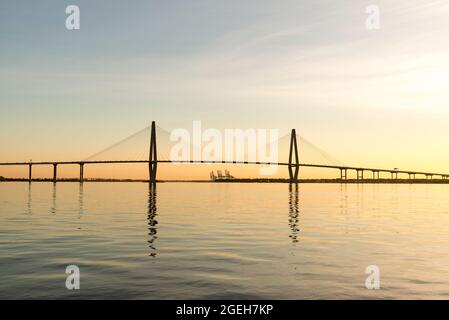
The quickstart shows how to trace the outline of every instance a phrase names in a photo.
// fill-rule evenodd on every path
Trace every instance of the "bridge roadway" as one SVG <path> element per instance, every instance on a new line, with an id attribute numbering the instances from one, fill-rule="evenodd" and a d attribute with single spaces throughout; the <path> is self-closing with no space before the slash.
<path id="1" fill-rule="evenodd" d="M 357 180 L 364 180 L 364 172 L 368 171 L 373 173 L 373 178 L 374 180 L 377 173 L 377 179 L 379 179 L 379 173 L 390 173 L 392 177 L 398 178 L 398 174 L 408 174 L 411 180 L 412 175 L 414 179 L 416 175 L 423 175 L 427 178 L 432 178 L 435 176 L 441 176 L 442 179 L 449 179 L 449 173 L 442 173 L 418 171 L 387 169 L 363 167 L 332 165 L 313 164 L 301 163 L 299 164 L 283 162 L 270 162 L 248 161 L 224 161 L 202 160 L 159 160 L 155 161 L 143 160 L 88 160 L 84 161 L 52 161 L 30 162 L 4 162 L 0 163 L 0 166 L 29 166 L 29 179 L 31 182 L 31 170 L 32 166 L 41 165 L 54 165 L 54 173 L 53 180 L 56 181 L 56 169 L 58 165 L 80 165 L 80 181 L 83 181 L 83 171 L 84 165 L 91 164 L 122 164 L 145 163 L 151 164 L 158 163 L 182 163 L 186 164 L 190 163 L 209 164 L 230 164 L 253 165 L 273 165 L 297 167 L 304 167 L 321 168 L 336 169 L 340 170 L 342 180 L 347 180 L 347 170 L 352 170 L 357 172 Z"/>

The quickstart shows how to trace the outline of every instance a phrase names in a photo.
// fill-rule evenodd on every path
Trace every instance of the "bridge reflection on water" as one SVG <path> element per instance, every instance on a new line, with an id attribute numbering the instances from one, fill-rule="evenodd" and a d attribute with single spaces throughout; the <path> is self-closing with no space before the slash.
<path id="1" fill-rule="evenodd" d="M 149 256 L 153 257 L 157 257 L 157 248 L 156 244 L 158 237 L 158 222 L 157 218 L 158 214 L 157 197 L 157 189 L 156 184 L 149 184 L 148 190 L 147 209 L 147 218 L 148 240 Z M 299 242 L 299 220 L 300 216 L 299 207 L 299 191 L 298 184 L 289 184 L 288 189 L 288 213 L 287 218 L 289 230 L 289 234 L 288 236 L 293 244 Z M 78 219 L 81 219 L 85 213 L 84 202 L 84 188 L 83 184 L 79 184 L 78 195 Z M 57 184 L 53 184 L 52 188 L 50 213 L 55 216 L 58 210 L 57 207 L 58 189 Z M 33 205 L 32 196 L 32 184 L 29 184 L 28 189 L 27 210 L 27 214 L 31 215 L 33 214 L 32 209 Z"/>
<path id="2" fill-rule="evenodd" d="M 150 256 L 156 257 L 157 251 L 155 246 L 155 242 L 158 238 L 157 233 L 157 227 L 158 221 L 156 220 L 157 212 L 157 201 L 156 184 L 149 184 L 148 199 L 148 213 L 147 217 L 148 223 L 148 235 L 149 237 L 148 242 L 150 250 Z"/>
<path id="3" fill-rule="evenodd" d="M 300 230 L 299 227 L 299 197 L 298 184 L 289 184 L 289 226 L 291 231 L 289 236 L 291 239 L 293 243 L 299 242 L 298 241 L 298 235 Z"/>
<path id="4" fill-rule="evenodd" d="M 148 241 L 151 257 L 156 257 L 157 253 L 157 249 L 155 243 L 158 238 L 158 221 L 156 220 L 158 207 L 157 206 L 157 189 L 156 184 L 149 184 L 148 195 L 148 212 L 147 216 L 148 230 L 148 234 L 149 238 Z M 298 242 L 299 232 L 300 232 L 299 225 L 300 212 L 299 211 L 299 189 L 298 184 L 289 184 L 288 191 L 288 224 L 290 232 L 288 236 L 293 244 Z"/>

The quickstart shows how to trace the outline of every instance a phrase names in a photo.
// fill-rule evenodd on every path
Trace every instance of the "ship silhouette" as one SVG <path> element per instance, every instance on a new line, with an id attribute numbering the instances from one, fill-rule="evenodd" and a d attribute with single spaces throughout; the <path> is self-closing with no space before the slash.
<path id="1" fill-rule="evenodd" d="M 217 170 L 217 175 L 214 174 L 214 171 L 211 171 L 210 174 L 210 178 L 212 181 L 221 180 L 231 180 L 235 179 L 235 177 L 231 175 L 229 171 L 227 170 L 225 170 L 225 174 L 223 175 L 221 170 Z"/>

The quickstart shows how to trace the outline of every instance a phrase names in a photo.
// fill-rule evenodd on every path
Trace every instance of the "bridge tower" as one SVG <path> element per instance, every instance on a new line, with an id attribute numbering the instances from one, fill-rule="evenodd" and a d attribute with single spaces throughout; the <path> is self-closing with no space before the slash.
<path id="1" fill-rule="evenodd" d="M 54 163 L 53 166 L 53 182 L 56 183 L 57 179 L 57 163 Z"/>
<path id="2" fill-rule="evenodd" d="M 28 181 L 31 182 L 32 180 L 32 160 L 30 160 L 29 169 L 29 176 Z"/>
<path id="3" fill-rule="evenodd" d="M 296 133 L 295 129 L 293 129 L 292 128 L 291 135 L 291 136 L 289 158 L 288 168 L 289 172 L 290 183 L 298 183 L 299 163 L 298 148 L 297 144 Z M 293 154 L 295 158 L 294 163 L 292 162 L 293 158 Z"/>
<path id="4" fill-rule="evenodd" d="M 156 181 L 157 165 L 157 158 L 156 137 L 156 132 L 155 121 L 152 121 L 151 126 L 150 146 L 149 153 L 149 180 L 151 183 L 155 183 Z"/>

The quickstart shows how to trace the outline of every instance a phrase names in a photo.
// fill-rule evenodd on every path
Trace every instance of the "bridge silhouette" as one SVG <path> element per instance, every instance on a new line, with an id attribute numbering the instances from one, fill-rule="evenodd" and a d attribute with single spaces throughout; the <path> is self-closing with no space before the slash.
<path id="1" fill-rule="evenodd" d="M 103 164 L 135 164 L 139 163 L 148 164 L 148 181 L 151 183 L 157 183 L 157 168 L 158 164 L 170 163 L 191 164 L 226 164 L 249 165 L 269 165 L 284 166 L 288 167 L 289 178 L 289 182 L 294 183 L 298 182 L 299 169 L 302 167 L 316 168 L 335 169 L 340 171 L 340 182 L 348 182 L 348 171 L 356 171 L 356 182 L 363 182 L 365 179 L 365 172 L 372 172 L 372 180 L 381 180 L 380 173 L 387 173 L 391 175 L 391 180 L 398 180 L 398 174 L 407 174 L 410 180 L 416 180 L 416 175 L 424 176 L 426 180 L 436 177 L 440 177 L 444 180 L 448 180 L 449 174 L 445 173 L 391 169 L 367 167 L 348 166 L 337 164 L 326 164 L 300 163 L 296 130 L 292 129 L 290 136 L 289 154 L 288 161 L 280 162 L 246 161 L 235 161 L 223 160 L 219 161 L 209 160 L 172 160 L 158 159 L 157 147 L 156 126 L 154 120 L 151 125 L 149 156 L 148 160 L 88 160 L 68 161 L 0 162 L 0 166 L 28 166 L 28 182 L 33 181 L 32 172 L 33 166 L 53 166 L 53 176 L 52 181 L 57 183 L 57 167 L 63 165 L 79 165 L 79 182 L 84 182 L 84 166 L 88 165 Z"/>

